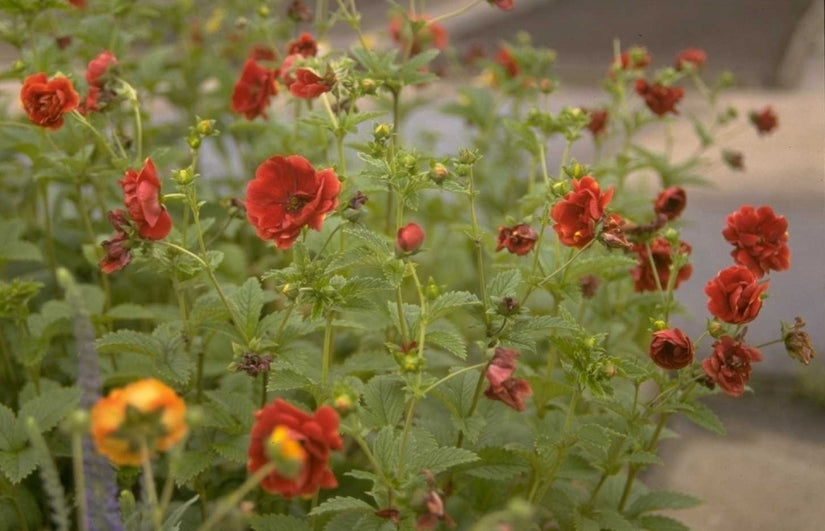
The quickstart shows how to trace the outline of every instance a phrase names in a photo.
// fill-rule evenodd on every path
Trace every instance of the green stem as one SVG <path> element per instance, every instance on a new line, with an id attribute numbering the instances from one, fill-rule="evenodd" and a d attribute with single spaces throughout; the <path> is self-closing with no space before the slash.
<path id="1" fill-rule="evenodd" d="M 528 502 L 533 503 L 537 498 L 541 499 L 544 495 L 547 489 L 551 487 L 571 445 L 566 440 L 570 429 L 579 397 L 581 392 L 577 387 L 573 392 L 568 408 L 559 441 L 560 448 L 557 451 L 556 459 L 550 472 L 544 478 L 536 478 L 530 490 L 528 497 Z"/>
<path id="2" fill-rule="evenodd" d="M 780 338 L 774 340 L 763 343 L 752 348 L 760 349 L 774 344 L 780 343 L 784 343 L 784 338 Z"/>
<path id="3" fill-rule="evenodd" d="M 481 0 L 473 0 L 464 6 L 453 11 L 437 17 L 433 18 L 428 24 L 433 24 L 451 18 L 458 16 L 469 10 L 480 3 L 481 3 Z"/>
<path id="4" fill-rule="evenodd" d="M 52 229 L 50 206 L 48 196 L 48 188 L 45 180 L 41 180 L 39 188 L 43 203 L 44 217 L 43 221 L 45 234 L 45 243 L 47 258 L 52 275 L 55 282 L 55 286 L 57 285 L 56 276 L 57 265 L 56 254 L 54 248 L 54 239 Z"/>
<path id="5" fill-rule="evenodd" d="M 75 182 L 75 189 L 77 196 L 77 206 L 90 243 L 95 246 L 95 252 L 98 259 L 103 257 L 102 247 L 95 245 L 96 241 L 96 237 L 91 220 L 89 215 L 90 209 L 85 200 L 80 182 Z M 108 275 L 98 272 L 104 294 L 104 314 L 111 306 L 111 290 Z"/>
<path id="6" fill-rule="evenodd" d="M 478 364 L 472 365 L 450 373 L 446 376 L 437 381 L 426 388 L 422 391 L 422 395 L 425 395 L 432 390 L 440 385 L 453 378 L 461 374 L 466 372 L 488 366 L 488 362 L 484 362 Z"/>
<path id="7" fill-rule="evenodd" d="M 333 311 L 329 311 L 327 315 L 324 337 L 321 373 L 321 387 L 327 387 L 329 371 L 333 354 L 332 342 L 333 338 Z"/>
<path id="8" fill-rule="evenodd" d="M 108 142 L 92 124 L 87 121 L 85 117 L 76 110 L 71 112 L 71 114 L 75 119 L 90 130 L 93 134 L 106 149 L 113 160 L 119 160 L 120 158 L 112 149 Z"/>
<path id="9" fill-rule="evenodd" d="M 253 475 L 249 476 L 245 482 L 233 492 L 222 499 L 214 513 L 198 528 L 198 531 L 207 531 L 215 527 L 229 511 L 237 505 L 244 496 L 252 490 L 268 475 L 276 470 L 276 463 L 269 462 L 256 471 Z"/>
<path id="10" fill-rule="evenodd" d="M 477 266 L 480 286 L 481 299 L 482 305 L 483 319 L 485 326 L 485 334 L 489 336 L 489 316 L 487 312 L 488 306 L 488 301 L 484 265 L 484 252 L 481 239 L 481 234 L 477 220 L 475 198 L 476 194 L 474 184 L 474 170 L 471 165 L 469 173 L 469 193 L 471 222 L 473 242 L 476 249 Z"/>
<path id="11" fill-rule="evenodd" d="M 88 531 L 87 521 L 88 509 L 88 501 L 86 498 L 85 477 L 83 456 L 82 443 L 83 434 L 76 429 L 72 434 L 72 450 L 73 470 L 76 496 L 78 528 L 82 531 Z"/>
<path id="12" fill-rule="evenodd" d="M 153 526 L 156 531 L 161 531 L 163 526 L 161 509 L 159 504 L 151 462 L 150 452 L 145 439 L 141 441 L 140 453 L 141 455 L 141 467 L 143 476 L 145 492 L 149 499 L 148 501 L 151 512 Z"/>

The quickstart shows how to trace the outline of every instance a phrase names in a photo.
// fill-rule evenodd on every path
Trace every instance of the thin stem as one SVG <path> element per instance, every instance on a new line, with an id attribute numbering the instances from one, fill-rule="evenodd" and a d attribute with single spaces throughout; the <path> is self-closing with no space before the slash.
<path id="1" fill-rule="evenodd" d="M 77 206 L 90 243 L 94 246 L 96 239 L 95 234 L 89 214 L 90 210 L 85 200 L 80 182 L 75 182 L 75 189 L 77 196 Z M 104 314 L 111 306 L 111 290 L 108 275 L 99 273 L 104 294 Z M 103 252 L 101 247 L 95 245 L 95 252 L 98 259 L 103 258 Z"/>
<path id="2" fill-rule="evenodd" d="M 430 391 L 456 376 L 466 372 L 488 366 L 488 362 L 483 362 L 471 366 L 465 367 L 461 369 L 450 373 L 446 376 L 437 381 L 421 391 L 422 395 L 426 395 Z"/>
<path id="3" fill-rule="evenodd" d="M 108 142 L 100 133 L 91 123 L 87 121 L 85 117 L 76 110 L 72 110 L 71 114 L 75 119 L 90 130 L 93 134 L 103 145 L 113 160 L 121 159 L 112 149 Z"/>
<path id="4" fill-rule="evenodd" d="M 333 354 L 332 342 L 333 336 L 333 311 L 329 311 L 327 315 L 324 337 L 321 373 L 321 386 L 326 387 L 328 380 L 329 371 Z"/>
<path id="5" fill-rule="evenodd" d="M 276 464 L 270 461 L 256 471 L 253 475 L 249 476 L 245 482 L 233 492 L 222 499 L 216 510 L 210 516 L 198 529 L 198 531 L 208 531 L 221 521 L 223 517 L 237 505 L 244 496 L 252 490 L 268 475 L 276 470 Z"/>
<path id="6" fill-rule="evenodd" d="M 149 503 L 153 525 L 156 531 L 162 530 L 162 514 L 159 504 L 151 462 L 151 456 L 145 439 L 141 441 L 140 453 L 141 455 L 141 467 L 143 474 L 145 492 L 149 499 Z"/>
<path id="7" fill-rule="evenodd" d="M 86 497 L 85 476 L 83 456 L 82 441 L 83 435 L 81 431 L 75 430 L 72 434 L 72 456 L 76 498 L 78 527 L 82 531 L 88 531 L 88 501 Z"/>
<path id="8" fill-rule="evenodd" d="M 779 343 L 784 343 L 784 338 L 780 338 L 774 340 L 763 343 L 752 348 L 754 348 L 759 349 L 768 346 Z"/>
<path id="9" fill-rule="evenodd" d="M 485 334 L 489 334 L 489 317 L 487 312 L 488 306 L 488 302 L 486 282 L 484 268 L 484 252 L 481 240 L 481 236 L 476 213 L 474 178 L 474 169 L 471 165 L 469 173 L 469 193 L 471 222 L 473 242 L 476 249 L 477 266 L 479 279 L 482 305 L 483 319 L 485 326 Z"/>
<path id="10" fill-rule="evenodd" d="M 453 11 L 437 17 L 433 18 L 428 24 L 433 24 L 451 18 L 458 16 L 469 10 L 483 1 L 481 0 L 474 0 L 464 6 Z"/>

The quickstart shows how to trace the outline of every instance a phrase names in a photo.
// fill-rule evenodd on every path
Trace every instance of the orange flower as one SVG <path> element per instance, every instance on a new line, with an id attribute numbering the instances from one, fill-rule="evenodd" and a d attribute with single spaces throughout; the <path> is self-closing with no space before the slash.
<path id="1" fill-rule="evenodd" d="M 146 443 L 150 451 L 166 451 L 183 438 L 188 429 L 184 420 L 186 409 L 184 401 L 169 387 L 158 380 L 149 378 L 141 380 L 121 388 L 114 389 L 106 397 L 99 400 L 91 410 L 92 428 L 92 436 L 98 452 L 104 455 L 115 464 L 138 466 L 141 462 L 141 444 Z"/>
<path id="2" fill-rule="evenodd" d="M 77 108 L 79 101 L 79 96 L 68 78 L 60 76 L 55 77 L 49 80 L 45 73 L 37 73 L 26 78 L 20 92 L 20 101 L 22 107 L 28 115 L 31 121 L 37 125 L 52 130 L 59 130 L 65 121 L 63 115 Z"/>

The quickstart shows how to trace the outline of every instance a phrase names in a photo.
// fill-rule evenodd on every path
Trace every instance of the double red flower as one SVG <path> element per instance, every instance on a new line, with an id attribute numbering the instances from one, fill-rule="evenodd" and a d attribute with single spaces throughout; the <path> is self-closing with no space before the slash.
<path id="1" fill-rule="evenodd" d="M 704 291 L 709 296 L 708 309 L 710 313 L 722 321 L 731 324 L 745 324 L 756 318 L 762 306 L 762 296 L 769 286 L 769 282 L 759 283 L 759 277 L 746 267 L 740 266 L 733 266 L 719 272 L 715 278 L 708 282 Z"/>
<path id="2" fill-rule="evenodd" d="M 635 87 L 636 92 L 644 99 L 647 106 L 652 112 L 658 116 L 662 116 L 668 113 L 679 114 L 678 110 L 675 107 L 684 95 L 684 90 L 679 87 L 673 87 L 665 86 L 659 83 L 650 84 L 644 79 L 637 79 Z"/>
<path id="3" fill-rule="evenodd" d="M 607 125 L 609 114 L 606 109 L 591 109 L 586 111 L 590 117 L 590 119 L 587 128 L 591 133 L 595 137 L 603 136 L 607 131 Z"/>
<path id="4" fill-rule="evenodd" d="M 138 172 L 132 169 L 127 170 L 123 179 L 118 182 L 123 189 L 124 201 L 130 219 L 134 222 L 141 238 L 152 240 L 160 240 L 167 236 L 171 229 L 172 223 L 170 215 L 160 201 L 160 193 L 161 185 L 157 175 L 156 168 L 151 158 L 147 158 L 142 169 Z"/>
<path id="5" fill-rule="evenodd" d="M 687 199 L 685 189 L 673 186 L 668 188 L 660 193 L 655 202 L 654 207 L 655 213 L 664 215 L 669 220 L 673 220 L 681 214 L 686 206 Z"/>
<path id="6" fill-rule="evenodd" d="M 649 244 L 649 249 L 643 244 L 636 243 L 632 249 L 638 254 L 638 262 L 636 267 L 631 271 L 631 275 L 634 280 L 634 288 L 637 292 L 652 291 L 658 290 L 656 275 L 658 276 L 662 289 L 666 289 L 670 278 L 672 261 L 672 245 L 664 238 L 658 237 Z M 692 267 L 689 263 L 679 269 L 674 285 L 675 290 L 680 283 L 689 279 L 692 273 Z M 679 241 L 678 253 L 687 255 L 692 251 L 691 246 L 685 242 Z M 655 269 L 655 274 L 651 264 L 651 260 Z"/>
<path id="7" fill-rule="evenodd" d="M 52 130 L 60 129 L 64 122 L 64 114 L 73 111 L 79 105 L 79 97 L 70 80 L 66 77 L 58 76 L 49 80 L 44 72 L 26 77 L 20 92 L 20 103 L 32 122 L 39 126 Z"/>
<path id="8" fill-rule="evenodd" d="M 728 336 L 723 336 L 713 344 L 713 353 L 701 363 L 706 375 L 727 394 L 734 397 L 740 397 L 744 392 L 744 388 L 751 375 L 751 363 L 761 361 L 762 357 L 759 350 Z"/>
<path id="9" fill-rule="evenodd" d="M 337 199 L 341 185 L 333 169 L 316 171 L 306 159 L 298 155 L 270 157 L 257 168 L 254 179 L 248 184 L 245 205 L 249 222 L 255 227 L 259 237 L 266 240 L 272 240 L 280 249 L 289 249 L 305 225 L 315 230 L 320 230 L 326 214 L 335 209 L 338 203 Z"/>
<path id="10" fill-rule="evenodd" d="M 489 399 L 501 401 L 517 411 L 522 411 L 526 408 L 525 399 L 532 394 L 531 386 L 525 379 L 511 377 L 516 369 L 516 358 L 520 355 L 518 351 L 497 346 L 493 357 L 486 369 L 486 375 L 489 385 L 484 394 Z"/>
<path id="11" fill-rule="evenodd" d="M 694 357 L 694 346 L 688 337 L 679 329 L 667 329 L 658 331 L 653 334 L 649 349 L 649 355 L 656 365 L 665 369 L 680 369 L 692 364 Z"/>
<path id="12" fill-rule="evenodd" d="M 772 132 L 778 125 L 778 117 L 771 106 L 767 106 L 760 111 L 753 111 L 749 113 L 749 119 L 756 128 L 760 135 Z"/>
<path id="13" fill-rule="evenodd" d="M 252 474 L 271 461 L 284 462 L 284 467 L 278 467 L 261 481 L 261 488 L 272 493 L 278 493 L 287 498 L 313 495 L 321 488 L 333 488 L 337 486 L 337 481 L 328 464 L 331 451 L 342 449 L 343 443 L 338 432 L 339 416 L 332 407 L 323 405 L 310 415 L 281 399 L 277 399 L 255 413 L 256 421 L 252 428 L 248 456 L 247 469 Z"/>
<path id="14" fill-rule="evenodd" d="M 771 270 L 780 271 L 790 269 L 790 252 L 787 244 L 788 236 L 788 224 L 785 217 L 774 213 L 770 206 L 762 206 L 757 209 L 749 205 L 743 205 L 739 211 L 730 214 L 727 218 L 727 227 L 721 232 L 726 240 L 735 246 L 731 254 L 737 264 L 744 266 L 761 278 Z"/>
<path id="15" fill-rule="evenodd" d="M 270 103 L 270 98 L 278 92 L 276 81 L 279 73 L 278 69 L 272 69 L 264 66 L 258 61 L 265 60 L 275 60 L 275 54 L 270 50 L 257 48 L 250 53 L 245 63 L 240 77 L 234 86 L 231 98 L 231 106 L 234 111 L 245 116 L 249 120 L 254 120 L 257 116 L 267 117 L 266 110 Z"/>
<path id="16" fill-rule="evenodd" d="M 699 69 L 704 66 L 707 60 L 707 55 L 704 50 L 697 48 L 686 48 L 677 55 L 675 62 L 675 66 L 676 70 L 681 70 L 685 69 L 687 65 L 691 65 L 694 69 Z"/>
<path id="17" fill-rule="evenodd" d="M 81 112 L 85 114 L 90 111 L 96 111 L 100 110 L 101 99 L 103 104 L 115 97 L 114 93 L 111 89 L 106 87 L 110 72 L 118 66 L 118 59 L 109 51 L 107 50 L 102 52 L 91 61 L 89 62 L 85 76 L 87 82 L 89 86 L 89 91 L 82 105 Z"/>
<path id="18" fill-rule="evenodd" d="M 530 252 L 538 239 L 538 235 L 532 227 L 526 224 L 520 224 L 512 227 L 499 227 L 496 251 L 506 248 L 511 253 L 522 256 Z"/>
<path id="19" fill-rule="evenodd" d="M 304 99 L 312 99 L 317 97 L 323 93 L 330 91 L 335 82 L 334 77 L 328 78 L 327 76 L 321 77 L 313 71 L 307 68 L 298 68 L 295 73 L 293 82 L 289 85 L 289 89 L 292 95 Z"/>
<path id="20" fill-rule="evenodd" d="M 612 188 L 602 194 L 597 181 L 590 176 L 584 176 L 581 180 L 573 179 L 572 182 L 574 190 L 553 206 L 550 214 L 555 223 L 553 227 L 558 235 L 561 242 L 565 245 L 581 248 L 588 244 L 595 236 L 596 223 L 602 219 L 613 194 Z"/>

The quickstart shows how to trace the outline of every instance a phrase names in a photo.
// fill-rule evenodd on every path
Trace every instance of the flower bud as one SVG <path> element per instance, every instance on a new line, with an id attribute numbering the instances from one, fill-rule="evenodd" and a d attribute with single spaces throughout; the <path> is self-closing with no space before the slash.
<path id="1" fill-rule="evenodd" d="M 652 322 L 655 331 L 659 331 L 663 330 L 667 328 L 667 322 L 661 319 L 658 319 Z"/>
<path id="2" fill-rule="evenodd" d="M 448 169 L 441 163 L 434 163 L 430 169 L 429 176 L 434 182 L 439 183 L 443 182 L 449 175 Z"/>
<path id="3" fill-rule="evenodd" d="M 257 14 L 262 18 L 266 18 L 270 15 L 270 11 L 268 7 L 265 5 L 260 5 L 257 10 Z"/>
<path id="4" fill-rule="evenodd" d="M 370 95 L 375 93 L 377 89 L 377 85 L 375 81 L 369 78 L 361 80 L 360 85 L 361 88 L 364 93 Z"/>
<path id="5" fill-rule="evenodd" d="M 429 277 L 428 282 L 425 288 L 425 294 L 428 299 L 433 300 L 437 298 L 441 294 L 441 290 L 432 277 Z"/>
<path id="6" fill-rule="evenodd" d="M 462 164 L 472 165 L 477 161 L 479 157 L 477 152 L 474 150 L 464 149 L 459 150 L 459 162 Z"/>
<path id="7" fill-rule="evenodd" d="M 215 128 L 215 120 L 210 120 L 204 119 L 199 121 L 196 128 L 198 134 L 204 137 L 207 136 L 213 135 L 217 132 Z"/>
<path id="8" fill-rule="evenodd" d="M 421 227 L 414 223 L 410 223 L 397 230 L 396 247 L 405 254 L 413 253 L 419 250 L 425 238 L 425 233 Z"/>
<path id="9" fill-rule="evenodd" d="M 376 141 L 387 139 L 391 136 L 392 130 L 391 126 L 388 124 L 378 124 L 374 129 L 374 137 Z"/>
<path id="10" fill-rule="evenodd" d="M 172 176 L 172 180 L 177 184 L 182 186 L 190 184 L 195 178 L 194 174 L 191 168 L 186 168 L 174 172 Z"/>

